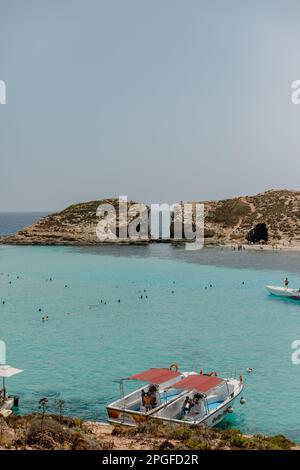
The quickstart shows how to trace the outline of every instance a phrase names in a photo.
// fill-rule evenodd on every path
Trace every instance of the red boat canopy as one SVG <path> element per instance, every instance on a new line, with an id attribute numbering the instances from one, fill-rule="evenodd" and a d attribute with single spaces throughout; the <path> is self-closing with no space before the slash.
<path id="1" fill-rule="evenodd" d="M 180 376 L 180 372 L 176 372 L 172 370 L 165 368 L 151 368 L 148 370 L 128 377 L 128 379 L 133 380 L 138 380 L 142 381 L 159 385 L 160 384 L 168 381 L 179 376 Z"/>
<path id="2" fill-rule="evenodd" d="M 174 384 L 172 387 L 184 390 L 196 390 L 200 392 L 205 393 L 219 385 L 223 382 L 223 379 L 213 376 L 211 376 L 196 374 L 194 375 L 190 375 L 184 379 Z"/>

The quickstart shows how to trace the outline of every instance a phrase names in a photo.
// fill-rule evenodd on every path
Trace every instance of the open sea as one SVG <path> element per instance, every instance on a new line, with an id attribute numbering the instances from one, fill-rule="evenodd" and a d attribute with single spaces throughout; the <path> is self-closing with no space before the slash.
<path id="1" fill-rule="evenodd" d="M 226 375 L 243 373 L 246 403 L 243 407 L 237 400 L 234 406 L 235 413 L 228 415 L 222 427 L 237 427 L 247 433 L 285 434 L 300 443 L 300 365 L 294 365 L 291 360 L 293 340 L 300 339 L 300 302 L 277 299 L 268 295 L 264 288 L 265 284 L 281 284 L 287 274 L 291 286 L 300 287 L 300 254 L 275 252 L 236 252 L 212 248 L 195 252 L 163 244 L 154 244 L 149 246 L 97 247 L 46 247 L 0 246 L 0 338 L 7 343 L 7 363 L 25 371 L 7 381 L 8 392 L 20 395 L 20 414 L 38 411 L 38 400 L 43 397 L 49 398 L 49 411 L 55 411 L 57 398 L 65 401 L 64 414 L 96 420 L 106 420 L 105 405 L 119 397 L 118 379 L 151 367 L 167 366 L 172 363 L 178 363 L 182 370 L 216 370 Z M 13 232 L 28 224 L 29 215 L 12 214 L 9 224 L 0 213 L 0 234 Z M 247 367 L 254 368 L 251 376 L 246 373 Z M 131 383 L 126 387 L 128 391 L 137 385 Z M 49 317 L 49 321 L 41 322 L 44 315 Z M 37 218 L 31 214 L 31 222 Z"/>

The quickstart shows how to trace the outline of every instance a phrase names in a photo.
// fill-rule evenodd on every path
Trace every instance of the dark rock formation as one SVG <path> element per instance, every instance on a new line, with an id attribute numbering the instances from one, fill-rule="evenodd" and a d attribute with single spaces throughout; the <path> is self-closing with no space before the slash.
<path id="1" fill-rule="evenodd" d="M 268 240 L 268 229 L 265 223 L 259 223 L 247 233 L 246 238 L 247 241 L 251 243 L 257 243 L 261 241 L 267 242 Z"/>

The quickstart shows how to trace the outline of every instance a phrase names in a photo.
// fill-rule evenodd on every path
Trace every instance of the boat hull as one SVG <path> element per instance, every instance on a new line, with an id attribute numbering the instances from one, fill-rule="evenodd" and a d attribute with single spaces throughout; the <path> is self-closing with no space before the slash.
<path id="1" fill-rule="evenodd" d="M 107 406 L 108 421 L 111 422 L 109 423 L 128 425 L 126 426 L 138 426 L 139 424 L 144 422 L 148 420 L 150 416 L 139 412 L 136 412 L 128 410 L 123 410 L 116 408 Z"/>
<path id="2" fill-rule="evenodd" d="M 298 290 L 289 288 L 274 286 L 265 286 L 266 290 L 272 295 L 283 298 L 291 299 L 296 300 L 300 300 L 300 293 Z"/>
<path id="3" fill-rule="evenodd" d="M 120 424 L 128 426 L 137 426 L 141 423 L 146 422 L 149 420 L 156 420 L 166 424 L 176 424 L 199 425 L 209 427 L 213 427 L 220 423 L 226 416 L 230 407 L 237 398 L 243 392 L 243 385 L 241 382 L 235 390 L 232 396 L 215 409 L 198 421 L 193 421 L 177 419 L 160 416 L 156 416 L 158 410 L 153 410 L 152 413 L 144 413 L 127 410 L 123 410 L 119 408 L 111 406 L 107 406 L 108 421 L 113 424 Z M 161 405 L 161 410 L 165 409 L 165 405 Z"/>
<path id="4" fill-rule="evenodd" d="M 243 385 L 244 384 L 240 383 L 238 389 L 235 390 L 234 394 L 215 409 L 205 416 L 198 420 L 197 419 L 193 420 L 186 420 L 170 418 L 160 416 L 160 417 L 153 416 L 153 418 L 161 421 L 167 423 L 195 425 L 203 426 L 208 427 L 213 427 L 217 425 L 227 416 L 228 410 L 232 405 L 233 403 L 242 392 L 243 390 Z"/>
<path id="5" fill-rule="evenodd" d="M 2 416 L 5 418 L 11 415 L 12 413 L 12 408 L 14 404 L 14 398 L 10 397 L 7 397 L 0 405 L 0 416 Z"/>

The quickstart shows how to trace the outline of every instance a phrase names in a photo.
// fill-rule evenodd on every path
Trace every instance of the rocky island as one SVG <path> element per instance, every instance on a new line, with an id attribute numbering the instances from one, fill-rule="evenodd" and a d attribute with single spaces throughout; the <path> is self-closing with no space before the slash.
<path id="1" fill-rule="evenodd" d="M 279 248 L 296 249 L 300 248 L 300 191 L 276 190 L 271 190 L 252 196 L 243 196 L 230 199 L 210 201 L 193 201 L 204 203 L 205 211 L 205 245 L 219 246 L 246 245 L 262 243 L 271 248 Z M 116 209 L 117 232 L 121 227 L 123 222 L 118 213 L 118 199 L 105 199 L 71 205 L 61 212 L 48 215 L 29 227 L 25 228 L 12 236 L 0 237 L 0 243 L 5 244 L 28 245 L 94 245 L 101 244 L 96 234 L 96 227 L 99 221 L 96 212 L 100 204 L 108 203 L 113 205 Z M 149 236 L 148 240 L 132 240 L 122 241 L 118 239 L 106 242 L 117 244 L 131 243 L 136 244 L 163 241 L 158 239 L 153 239 Z M 172 217 L 171 215 L 170 238 L 164 241 L 175 242 L 172 238 Z M 135 202 L 129 201 L 128 208 L 132 206 Z M 130 222 L 134 217 L 130 216 L 126 223 Z"/>

